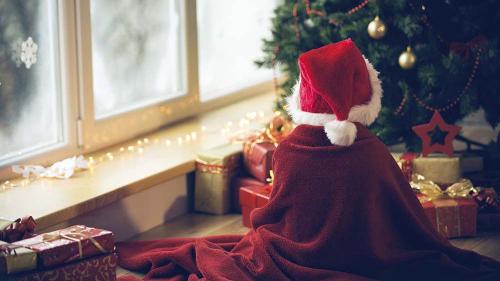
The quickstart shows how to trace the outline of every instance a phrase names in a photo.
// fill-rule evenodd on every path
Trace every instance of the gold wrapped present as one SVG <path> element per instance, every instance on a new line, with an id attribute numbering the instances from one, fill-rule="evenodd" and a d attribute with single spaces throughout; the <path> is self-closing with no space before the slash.
<path id="1" fill-rule="evenodd" d="M 17 245 L 10 244 L 2 241 L 0 241 L 0 277 L 3 275 L 26 271 L 34 269 L 37 267 L 37 255 L 33 250 Z"/>
<path id="2" fill-rule="evenodd" d="M 231 204 L 230 183 L 232 178 L 238 170 L 240 166 L 242 150 L 242 144 L 227 144 L 199 153 L 196 162 L 195 191 L 195 200 L 194 204 L 195 210 L 215 214 L 224 214 L 230 211 Z"/>
<path id="3" fill-rule="evenodd" d="M 419 174 L 423 176 L 428 180 L 432 181 L 438 184 L 453 184 L 461 179 L 460 158 L 458 157 L 452 157 L 437 155 L 431 155 L 424 157 L 416 157 L 413 161 L 413 173 Z"/>

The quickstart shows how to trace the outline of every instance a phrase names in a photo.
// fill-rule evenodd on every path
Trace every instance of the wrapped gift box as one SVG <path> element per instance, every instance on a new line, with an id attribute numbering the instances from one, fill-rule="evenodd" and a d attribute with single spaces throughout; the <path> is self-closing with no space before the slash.
<path id="1" fill-rule="evenodd" d="M 244 226 L 251 227 L 250 214 L 255 208 L 259 208 L 264 206 L 268 203 L 272 189 L 272 185 L 267 185 L 263 186 L 254 186 L 242 187 L 239 192 L 239 197 L 241 208 L 243 223 Z"/>
<path id="2" fill-rule="evenodd" d="M 232 209 L 236 212 L 241 212 L 241 208 L 239 198 L 240 189 L 244 187 L 258 186 L 259 187 L 265 186 L 266 184 L 252 177 L 246 176 L 239 176 L 234 178 L 231 185 L 232 201 Z"/>
<path id="3" fill-rule="evenodd" d="M 437 231 L 447 238 L 473 236 L 476 234 L 477 216 L 477 206 L 474 200 L 462 198 L 458 199 L 436 199 L 431 201 L 427 201 L 424 195 L 418 195 L 419 198 L 426 214 Z"/>
<path id="4" fill-rule="evenodd" d="M 232 179 L 239 170 L 241 161 L 242 144 L 227 144 L 199 153 L 196 162 L 195 189 L 194 194 L 195 198 L 194 203 L 195 210 L 215 214 L 224 214 L 230 211 L 231 205 L 230 184 Z"/>
<path id="5" fill-rule="evenodd" d="M 413 161 L 413 173 L 417 173 L 424 176 L 425 178 L 434 182 L 438 184 L 451 184 L 456 182 L 460 180 L 461 176 L 460 163 L 460 157 L 451 157 L 435 155 L 431 155 L 426 157 L 416 157 Z"/>
<path id="6" fill-rule="evenodd" d="M 0 280 L 3 275 L 10 274 L 18 272 L 27 271 L 37 268 L 37 257 L 36 253 L 32 250 L 24 247 L 14 245 L 1 241 L 0 242 Z"/>
<path id="7" fill-rule="evenodd" d="M 438 154 L 434 154 L 424 157 L 414 153 L 391 153 L 391 154 L 402 170 L 406 178 L 410 181 L 413 173 L 419 174 L 423 176 L 427 179 L 441 185 L 447 185 L 456 182 L 462 177 L 462 173 L 482 169 L 482 158 L 478 156 L 465 155 L 467 154 L 451 157 Z"/>
<path id="8" fill-rule="evenodd" d="M 98 255 L 105 253 L 111 253 L 114 249 L 114 236 L 112 232 L 105 230 L 83 226 L 84 225 L 76 225 L 64 229 L 38 235 L 32 238 L 19 241 L 13 244 L 29 248 L 37 253 L 39 266 L 47 268 Z"/>
<path id="9" fill-rule="evenodd" d="M 64 265 L 56 268 L 50 269 L 27 272 L 6 277 L 5 281 L 76 281 L 74 280 L 83 281 L 116 281 L 117 256 L 114 254 L 108 254 L 99 256 L 98 256 Z"/>
<path id="10" fill-rule="evenodd" d="M 273 154 L 276 148 L 277 144 L 266 140 L 262 141 L 258 140 L 250 140 L 245 142 L 243 150 L 243 155 L 245 166 L 248 172 L 254 177 L 264 183 L 265 183 L 270 176 L 270 172 L 272 168 L 272 160 Z"/>

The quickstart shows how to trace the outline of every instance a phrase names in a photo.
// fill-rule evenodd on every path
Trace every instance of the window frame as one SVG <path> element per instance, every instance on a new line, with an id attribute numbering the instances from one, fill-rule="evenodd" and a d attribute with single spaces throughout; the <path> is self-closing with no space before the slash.
<path id="1" fill-rule="evenodd" d="M 55 161 L 80 152 L 77 145 L 76 124 L 78 113 L 77 105 L 78 101 L 77 95 L 71 94 L 76 92 L 77 86 L 76 71 L 76 47 L 72 22 L 74 18 L 74 10 L 71 1 L 59 0 L 55 0 L 54 2 L 57 19 L 56 27 L 56 45 L 59 51 L 58 58 L 55 62 L 60 76 L 56 78 L 57 87 L 60 91 L 60 99 L 63 136 L 63 141 L 52 145 L 14 157 L 5 165 L 0 167 L 0 179 L 6 179 L 14 177 L 18 175 L 12 172 L 11 165 L 22 164 L 35 163 L 39 165 L 47 165 Z"/>
<path id="2" fill-rule="evenodd" d="M 188 118 L 260 93 L 273 91 L 274 87 L 272 79 L 255 85 L 237 90 L 216 98 L 201 102 L 199 88 L 197 18 L 196 0 L 182 0 L 183 31 L 185 66 L 184 65 L 186 91 L 184 95 L 101 119 L 96 119 L 94 115 L 94 104 L 93 87 L 90 0 L 56 0 L 58 7 L 58 30 L 60 54 L 59 63 L 63 108 L 65 142 L 53 147 L 25 155 L 0 168 L 0 179 L 7 179 L 18 176 L 11 171 L 11 165 L 20 164 L 32 164 L 47 165 L 70 156 L 89 153 L 141 136 L 182 119 Z"/>
<path id="3" fill-rule="evenodd" d="M 79 145 L 83 147 L 83 153 L 94 151 L 144 134 L 159 128 L 168 123 L 187 117 L 190 113 L 188 109 L 197 109 L 197 97 L 193 87 L 192 71 L 187 69 L 195 61 L 186 50 L 187 46 L 194 45 L 189 34 L 190 28 L 190 14 L 189 1 L 181 1 L 181 16 L 182 20 L 181 29 L 184 51 L 184 68 L 187 89 L 184 95 L 149 105 L 99 119 L 95 119 L 94 106 L 92 60 L 92 42 L 91 29 L 90 0 L 81 0 L 76 2 L 77 18 L 77 31 L 79 70 L 80 112 L 81 128 L 80 132 L 83 136 Z M 128 130 L 121 130 L 126 126 Z"/>

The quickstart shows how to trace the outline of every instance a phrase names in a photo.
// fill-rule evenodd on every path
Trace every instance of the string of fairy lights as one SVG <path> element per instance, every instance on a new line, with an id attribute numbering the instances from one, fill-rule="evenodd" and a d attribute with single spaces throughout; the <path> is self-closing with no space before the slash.
<path id="1" fill-rule="evenodd" d="M 204 125 L 200 125 L 198 129 L 189 132 L 174 136 L 166 137 L 153 136 L 149 137 L 142 137 L 128 142 L 124 145 L 118 147 L 114 147 L 106 150 L 91 154 L 87 157 L 85 157 L 89 165 L 89 170 L 98 168 L 99 164 L 116 160 L 126 156 L 142 155 L 153 146 L 161 146 L 165 149 L 170 149 L 190 145 L 199 139 L 202 139 L 211 135 L 218 135 L 226 139 L 230 142 L 236 139 L 241 139 L 255 132 L 259 132 L 269 120 L 269 115 L 262 111 L 252 111 L 246 113 L 244 117 L 236 120 L 230 120 L 222 123 L 222 125 L 213 127 Z M 32 182 L 45 178 L 37 176 L 29 176 L 31 177 L 7 180 L 0 184 L 0 192 L 4 192 L 16 188 L 29 186 Z M 281 114 L 276 111 L 275 114 Z"/>

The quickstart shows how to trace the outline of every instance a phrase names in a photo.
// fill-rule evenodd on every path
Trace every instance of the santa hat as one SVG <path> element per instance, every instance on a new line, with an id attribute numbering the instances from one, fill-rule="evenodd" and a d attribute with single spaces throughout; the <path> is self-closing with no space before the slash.
<path id="1" fill-rule="evenodd" d="M 356 138 L 357 130 L 353 122 L 358 122 L 367 126 L 375 120 L 381 108 L 381 101 L 382 93 L 381 82 L 378 77 L 378 73 L 371 64 L 362 54 L 350 38 L 336 43 L 330 44 L 317 49 L 310 50 L 300 56 L 298 62 L 300 70 L 300 76 L 292 95 L 288 99 L 288 110 L 294 122 L 298 124 L 305 124 L 317 126 L 324 126 L 325 133 L 332 144 L 347 146 L 351 145 Z"/>

